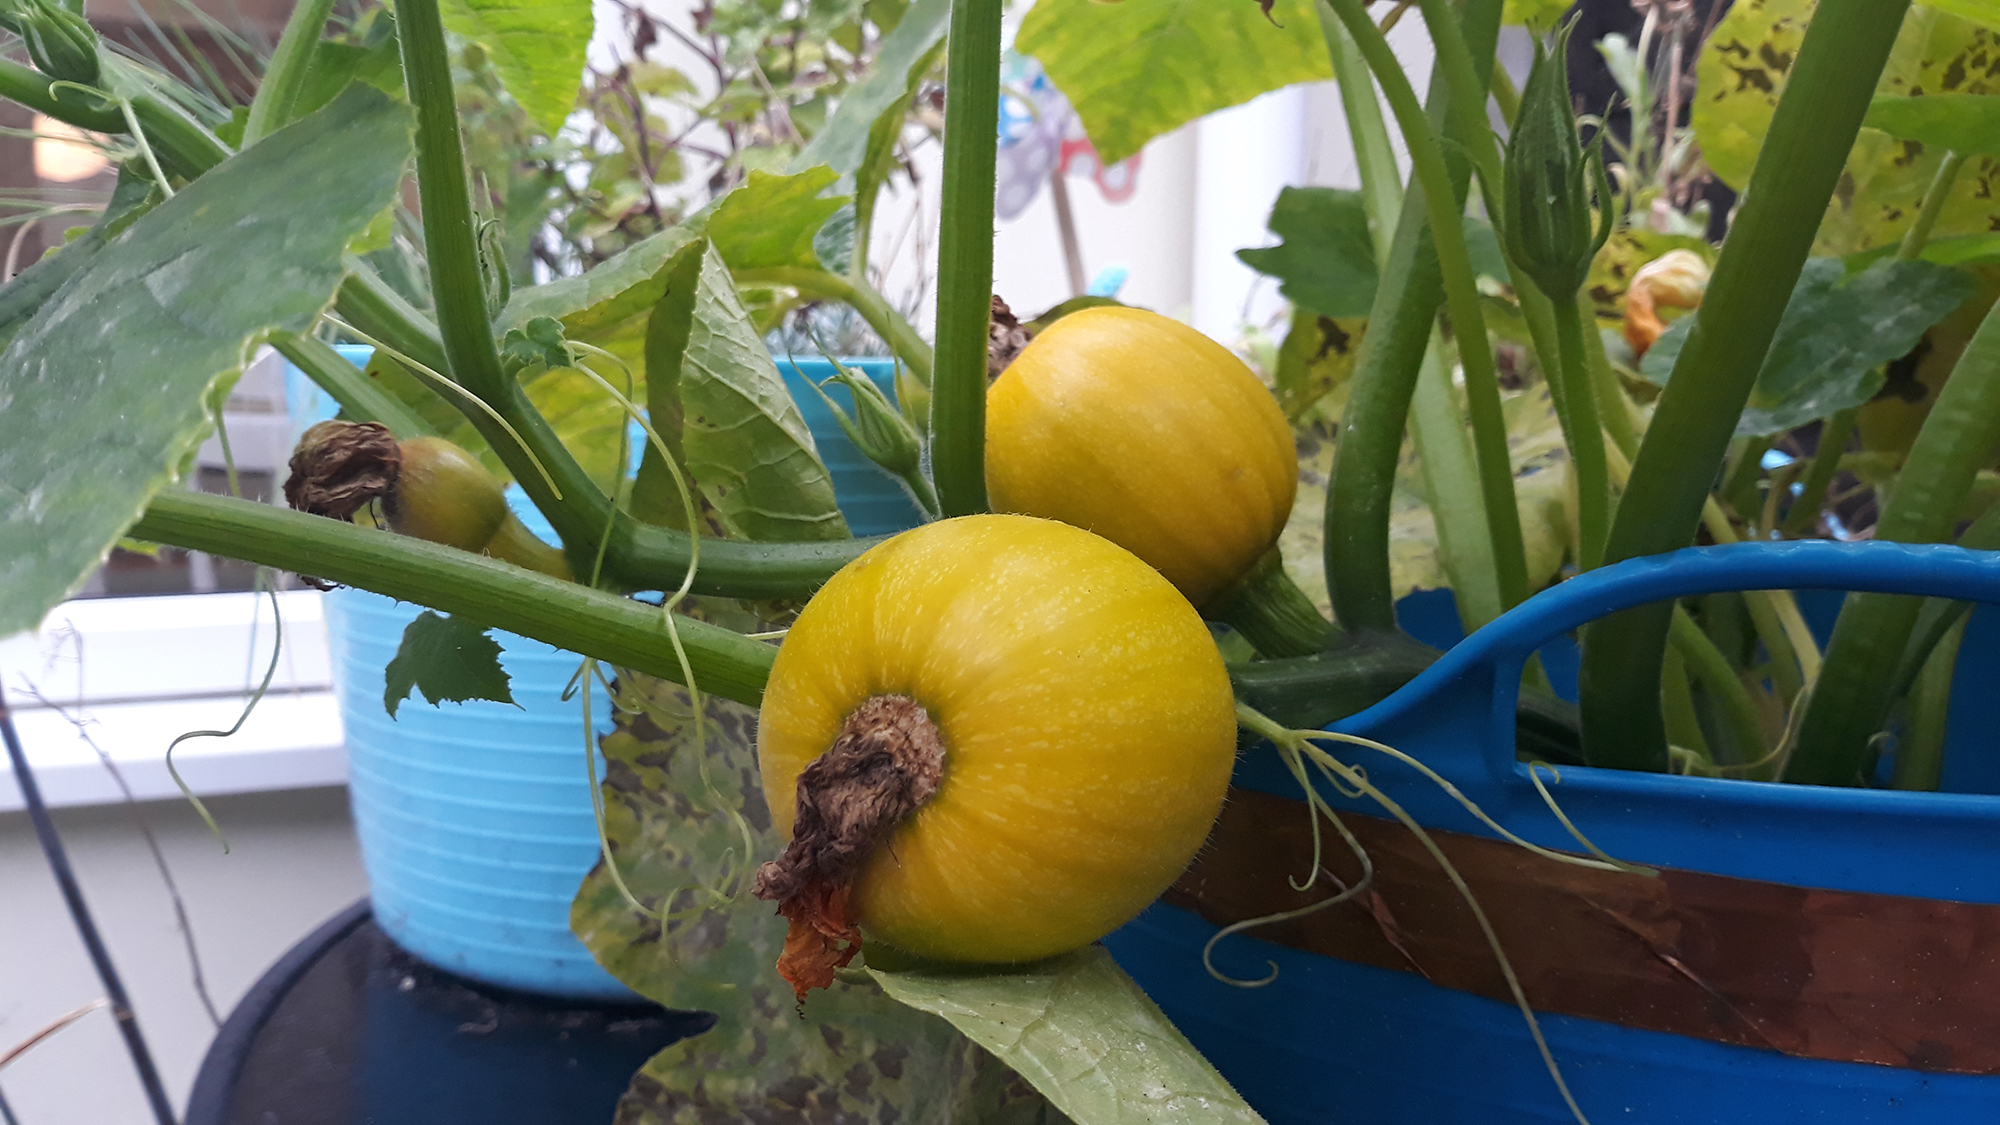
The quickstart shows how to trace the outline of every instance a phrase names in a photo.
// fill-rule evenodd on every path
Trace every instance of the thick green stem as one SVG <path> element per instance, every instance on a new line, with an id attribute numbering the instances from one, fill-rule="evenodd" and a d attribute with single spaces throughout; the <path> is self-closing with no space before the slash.
<path id="1" fill-rule="evenodd" d="M 1798 746 L 1787 766 L 1785 780 L 1817 784 L 1853 784 L 1859 782 L 1869 757 L 1869 742 L 1885 723 L 1893 703 L 1891 675 L 1912 636 L 1923 600 L 1882 594 L 1853 594 L 1847 599 L 1835 627 L 1815 692 L 1800 729 Z M 1976 472 L 2000 445 L 2000 307 L 1987 315 L 1946 381 L 1911 448 L 1890 501 L 1877 520 L 1875 538 L 1886 541 L 1924 543 L 1948 540 Z"/>
<path id="2" fill-rule="evenodd" d="M 1892 783 L 1895 788 L 1904 790 L 1935 791 L 1940 785 L 1955 667 L 1967 620 L 1961 617 L 1948 629 L 1925 663 L 1909 699 L 1905 731 L 1896 748 Z"/>
<path id="3" fill-rule="evenodd" d="M 1226 623 L 1240 632 L 1262 656 L 1273 658 L 1302 656 L 1323 651 L 1338 635 L 1338 631 L 1329 625 L 1308 596 L 1295 585 L 1286 573 L 1280 552 L 1274 548 L 1232 585 L 1212 598 L 1200 608 L 1205 618 Z"/>
<path id="4" fill-rule="evenodd" d="M 356 328 L 385 343 L 434 371 L 445 372 L 449 367 L 437 326 L 380 278 L 364 261 L 350 257 L 346 262 L 349 273 L 337 295 L 336 309 L 340 316 Z"/>
<path id="5" fill-rule="evenodd" d="M 11 100 L 44 115 L 87 130 L 109 134 L 124 134 L 127 126 L 117 106 L 86 106 L 75 104 L 81 97 L 73 92 L 60 102 L 50 91 L 52 79 L 32 68 L 0 57 L 0 98 Z"/>
<path id="6" fill-rule="evenodd" d="M 1578 487 L 1579 567 L 1586 571 L 1601 564 L 1610 520 L 1610 488 L 1603 437 L 1585 349 L 1581 311 L 1570 295 L 1557 295 L 1552 301 L 1560 358 L 1559 371 L 1552 374 L 1561 382 L 1572 429 L 1566 436 Z"/>
<path id="7" fill-rule="evenodd" d="M 838 300 L 850 306 L 911 370 L 924 385 L 929 386 L 933 377 L 934 355 L 932 348 L 900 314 L 871 286 L 828 271 L 803 267 L 773 267 L 740 271 L 735 276 L 739 282 L 762 282 L 790 287 L 807 296 Z"/>
<path id="8" fill-rule="evenodd" d="M 1404 429 L 1424 353 L 1442 296 L 1443 282 L 1428 217 L 1431 193 L 1421 176 L 1406 191 L 1355 374 L 1328 491 L 1325 536 L 1326 569 L 1338 619 L 1348 628 L 1396 629 L 1388 555 L 1391 498 Z M 1498 0 L 1470 0 L 1463 26 L 1475 59 L 1489 62 L 1498 31 L 1501 6 Z M 1463 236 L 1458 216 L 1471 170 L 1461 161 L 1449 167 L 1443 197 L 1451 231 Z M 1433 75 L 1429 115 L 1435 126 L 1444 125 L 1447 109 L 1443 75 Z M 1359 43 L 1363 37 L 1351 16 L 1375 30 L 1351 0 L 1341 0 L 1348 13 L 1339 17 Z"/>
<path id="9" fill-rule="evenodd" d="M 145 540 L 202 551 L 320 577 L 469 618 L 566 649 L 677 682 L 683 679 L 664 614 L 656 607 L 524 570 L 480 555 L 263 504 L 172 489 L 158 494 L 129 534 Z M 759 703 L 776 649 L 719 627 L 678 616 L 673 621 L 702 689 L 753 706 Z"/>
<path id="10" fill-rule="evenodd" d="M 1395 224 L 1402 204 L 1403 187 L 1386 125 L 1367 66 L 1353 39 L 1326 4 L 1317 4 L 1315 8 L 1337 83 L 1354 153 L 1364 206 L 1375 248 L 1378 269 L 1386 266 L 1392 248 Z"/>
<path id="11" fill-rule="evenodd" d="M 397 24 L 408 96 L 417 113 L 417 166 L 427 261 L 449 377 L 492 409 L 464 412 L 555 529 L 579 574 L 596 574 L 608 524 L 618 518 L 610 499 L 592 481 L 502 366 L 491 330 L 448 58 L 437 0 L 406 0 L 398 9 Z M 615 580 L 623 569 L 607 546 L 603 569 Z"/>
<path id="12" fill-rule="evenodd" d="M 1689 669 L 1709 692 L 1719 708 L 1719 717 L 1725 722 L 1737 752 L 1721 764 L 1741 764 L 1763 747 L 1763 736 L 1755 704 L 1735 669 L 1712 640 L 1684 609 L 1674 606 L 1670 626 L 1670 641 Z"/>
<path id="13" fill-rule="evenodd" d="M 1856 425 L 1856 409 L 1850 408 L 1838 412 L 1822 423 L 1817 447 L 1801 488 L 1782 524 L 1782 529 L 1787 535 L 1795 537 L 1808 534 L 1816 524 L 1828 489 L 1838 471 L 1840 460 Z"/>
<path id="14" fill-rule="evenodd" d="M 1462 223 L 1462 210 L 1441 145 L 1385 37 L 1367 16 L 1361 0 L 1332 0 L 1332 8 L 1349 30 L 1381 86 L 1411 153 L 1414 177 L 1422 184 L 1445 295 L 1460 358 L 1497 578 L 1503 604 L 1510 607 L 1527 597 L 1526 556 L 1497 376 Z M 1456 25 L 1457 17 L 1441 0 L 1422 0 L 1449 89 L 1447 119 L 1458 118 L 1456 135 L 1473 140 L 1463 146 L 1482 170 L 1489 161 L 1497 167 L 1497 156 L 1483 118 L 1484 82 L 1475 74 Z M 1469 107 L 1461 101 L 1468 94 L 1475 99 Z"/>
<path id="15" fill-rule="evenodd" d="M 1942 640 L 1946 633 L 1973 609 L 1970 603 L 1933 598 L 1926 599 L 1899 665 L 1892 697 L 1900 697 L 1909 691 L 1929 655 Z M 1973 550 L 2000 551 L 2000 506 L 1996 506 L 1974 521 L 1956 540 L 1957 545 Z"/>
<path id="16" fill-rule="evenodd" d="M 1665 655 L 1665 671 L 1662 685 L 1664 714 L 1670 745 L 1687 751 L 1703 764 L 1711 766 L 1715 763 L 1706 738 L 1702 731 L 1693 698 L 1685 661 L 1678 649 L 1670 646 Z"/>
<path id="17" fill-rule="evenodd" d="M 947 55 L 946 121 L 937 289 L 937 365 L 932 386 L 932 468 L 942 514 L 948 517 L 987 511 L 984 471 L 986 371 L 992 280 L 993 228 L 1002 0 L 953 0 Z"/>
<path id="18" fill-rule="evenodd" d="M 1689 543 L 1719 466 L 1844 165 L 1908 5 L 1908 0 L 1822 0 L 1804 38 L 1704 301 L 1641 447 L 1607 545 L 1606 562 L 1670 551 Z M 1661 660 L 1671 607 L 1654 604 L 1593 623 L 1586 634 L 1582 681 L 1587 752 L 1594 763 L 1623 768 L 1664 770 L 1668 759 L 1659 703 Z"/>
<path id="19" fill-rule="evenodd" d="M 398 440 L 434 433 L 433 429 L 413 410 L 378 386 L 330 345 L 309 334 L 273 340 L 273 346 L 339 403 L 350 421 L 378 422 L 386 426 Z"/>
<path id="20" fill-rule="evenodd" d="M 1631 404 L 1611 364 L 1598 328 L 1594 308 L 1587 294 L 1579 294 L 1577 299 L 1581 318 L 1582 336 L 1595 398 L 1604 429 L 1628 460 L 1636 455 L 1640 439 Z"/>
<path id="21" fill-rule="evenodd" d="M 1505 609 L 1498 589 L 1473 445 L 1464 417 L 1453 398 L 1443 335 L 1433 328 L 1431 347 L 1424 355 L 1409 413 L 1408 429 L 1419 458 L 1425 493 L 1434 521 L 1439 551 L 1460 620 L 1467 633 L 1498 617 Z"/>
<path id="22" fill-rule="evenodd" d="M 333 7 L 333 0 L 301 0 L 293 10 L 265 69 L 250 108 L 241 144 L 245 149 L 293 119 L 298 96 L 304 86 L 311 59 Z"/>

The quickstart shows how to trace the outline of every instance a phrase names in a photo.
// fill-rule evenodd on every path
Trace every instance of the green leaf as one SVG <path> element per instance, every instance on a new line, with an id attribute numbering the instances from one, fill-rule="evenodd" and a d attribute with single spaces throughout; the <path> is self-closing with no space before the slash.
<path id="1" fill-rule="evenodd" d="M 606 969 L 636 991 L 670 1008 L 714 1012 L 714 1029 L 670 1046 L 644 1066 L 619 1108 L 625 1125 L 650 1125 L 711 1120 L 803 1125 L 821 1121 L 894 1121 L 948 1125 L 1031 1125 L 1046 1106 L 1040 1097 L 943 1021 L 892 1002 L 858 973 L 806 998 L 802 1019 L 791 990 L 774 969 L 787 927 L 769 904 L 741 893 L 732 898 L 709 894 L 710 885 L 783 850 L 758 784 L 753 711 L 713 697 L 704 701 L 705 741 L 696 742 L 685 690 L 642 676 L 620 674 L 618 729 L 601 741 L 607 763 L 605 828 L 623 880 L 648 909 L 671 907 L 681 912 L 664 924 L 632 910 L 601 862 L 583 882 L 571 911 L 572 928 Z M 690 612 L 716 624 L 749 631 L 768 624 L 731 602 L 700 601 Z"/>
<path id="2" fill-rule="evenodd" d="M 1266 91 L 1334 76 L 1311 0 L 1276 0 L 1268 16 L 1251 0 L 1126 0 L 1110 5 L 1091 0 L 1039 0 L 1022 22 L 1014 47 L 1036 58 L 1077 111 L 1102 160 L 1111 164 L 1137 153 L 1150 140 L 1208 113 L 1247 101 Z"/>
<path id="3" fill-rule="evenodd" d="M 684 415 L 680 437 L 688 468 L 703 499 L 715 508 L 733 536 L 764 541 L 792 541 L 846 538 L 850 533 L 835 501 L 831 483 L 811 435 L 739 297 L 718 251 L 713 245 L 704 254 L 676 386 Z"/>
<path id="4" fill-rule="evenodd" d="M 1883 260 L 1850 277 L 1839 258 L 1809 258 L 1797 283 L 1736 430 L 1738 437 L 1772 436 L 1868 401 L 1882 385 L 1881 365 L 1909 354 L 1927 330 L 1971 297 L 1977 286 L 1963 271 L 1922 261 Z M 1674 323 L 1647 352 L 1640 371 L 1648 380 L 1664 386 L 1686 338 L 1699 318 L 1692 315 Z"/>
<path id="5" fill-rule="evenodd" d="M 1319 314 L 1340 318 L 1365 317 L 1371 308 L 1377 286 L 1377 263 L 1360 192 L 1322 187 L 1282 188 L 1267 222 L 1268 229 L 1283 240 L 1278 246 L 1238 250 L 1237 257 L 1257 271 L 1280 279 L 1280 291 L 1290 302 Z M 1463 223 L 1475 273 L 1502 279 L 1509 277 L 1506 263 L 1491 225 L 1469 215 Z"/>
<path id="6" fill-rule="evenodd" d="M 500 346 L 502 364 L 511 373 L 536 364 L 546 368 L 569 366 L 569 358 L 563 325 L 552 317 L 536 316 L 518 327 L 507 329 Z"/>
<path id="7" fill-rule="evenodd" d="M 537 317 L 547 316 L 562 322 L 569 337 L 594 342 L 602 335 L 647 314 L 665 291 L 665 272 L 672 261 L 699 237 L 700 215 L 688 221 L 638 242 L 586 272 L 538 286 L 516 290 L 497 322 L 504 330 L 519 327 Z"/>
<path id="8" fill-rule="evenodd" d="M 2000 152 L 2000 96 L 1976 94 L 1936 94 L 1922 97 L 1878 96 L 1872 100 L 1864 125 L 1895 135 L 1966 154 Z"/>
<path id="9" fill-rule="evenodd" d="M 513 705 L 509 677 L 500 664 L 501 646 L 488 635 L 488 628 L 458 616 L 442 616 L 427 609 L 406 627 L 397 652 L 385 669 L 384 706 L 392 720 L 413 689 L 421 691 L 426 700 L 435 706 L 447 701 L 460 703 L 471 700 L 486 700 Z"/>
<path id="10" fill-rule="evenodd" d="M 577 101 L 589 43 L 594 29 L 591 6 L 581 0 L 442 0 L 441 13 L 445 27 L 454 34 L 482 45 L 506 88 L 542 134 L 554 137 Z"/>
<path id="11" fill-rule="evenodd" d="M 857 212 L 853 204 L 840 207 L 815 235 L 813 245 L 814 254 L 819 264 L 828 271 L 838 274 L 846 274 L 851 266 L 857 238 Z"/>
<path id="12" fill-rule="evenodd" d="M 1321 187 L 1285 187 L 1273 206 L 1266 227 L 1283 241 L 1274 247 L 1237 250 L 1237 257 L 1254 270 L 1280 279 L 1280 293 L 1294 304 L 1326 317 L 1365 317 L 1373 304 L 1378 274 L 1373 241 L 1361 192 Z"/>
<path id="13" fill-rule="evenodd" d="M 935 59 L 937 47 L 943 42 L 949 19 L 950 0 L 916 0 L 880 43 L 867 78 L 845 90 L 831 118 L 793 162 L 793 171 L 804 172 L 825 165 L 839 174 L 837 191 L 857 193 L 857 174 L 868 164 L 874 136 L 885 122 L 893 122 L 898 132 L 914 89 Z"/>
<path id="14" fill-rule="evenodd" d="M 262 340 L 309 331 L 341 282 L 346 245 L 394 197 L 410 154 L 413 123 L 407 108 L 366 87 L 352 89 L 326 108 L 230 158 L 133 223 L 63 285 L 0 355 L 0 636 L 30 626 L 78 585 L 157 491 L 180 479 L 212 423 L 206 403 L 225 394 Z"/>
<path id="15" fill-rule="evenodd" d="M 1091 946 L 1032 965 L 984 971 L 935 968 L 892 971 L 871 967 L 869 973 L 893 999 L 943 1018 L 1022 1075 L 1077 1125 L 1102 1125 L 1139 1121 L 1154 1125 L 1220 1125 L 1263 1121 L 1099 946 Z"/>
<path id="16" fill-rule="evenodd" d="M 0 349 L 4 348 L 61 286 L 89 263 L 105 244 L 161 199 L 149 178 L 122 169 L 110 202 L 94 224 L 82 236 L 68 240 L 53 254 L 47 255 L 24 268 L 0 288 Z"/>
<path id="17" fill-rule="evenodd" d="M 721 199 L 708 215 L 704 231 L 732 270 L 792 267 L 820 268 L 821 263 L 813 241 L 823 225 L 848 202 L 844 197 L 821 198 L 821 192 L 835 183 L 838 177 L 832 168 L 820 167 L 787 176 L 753 171 L 744 185 Z"/>

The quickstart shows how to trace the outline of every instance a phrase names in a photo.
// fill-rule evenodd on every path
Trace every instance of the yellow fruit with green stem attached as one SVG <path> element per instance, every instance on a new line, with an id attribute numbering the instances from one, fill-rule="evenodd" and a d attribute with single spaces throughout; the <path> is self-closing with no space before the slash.
<path id="1" fill-rule="evenodd" d="M 1239 579 L 1273 548 L 1290 514 L 1297 486 L 1296 450 L 1291 429 L 1272 395 L 1239 358 L 1192 328 L 1153 312 L 1104 306 L 1067 315 L 1039 333 L 996 380 L 988 393 L 985 457 L 987 491 L 994 510 L 1042 516 L 1085 528 L 1124 547 L 1157 568 L 1198 608 Z"/>
<path id="2" fill-rule="evenodd" d="M 1142 910 L 1179 875 L 1201 844 L 1221 806 L 1234 759 L 1234 709 L 1228 678 L 1206 625 L 1173 586 L 1131 553 L 1099 537 L 1054 521 L 1014 515 L 980 515 L 942 521 L 897 536 L 854 560 L 814 596 L 782 642 L 761 707 L 758 756 L 774 822 L 793 841 L 784 858 L 759 873 L 759 895 L 779 899 L 801 942 L 801 925 L 868 937 L 923 957 L 1002 964 L 1043 958 L 1094 941 Z M 889 791 L 882 779 L 907 766 L 914 779 L 865 849 L 830 860 L 812 839 L 857 793 L 811 780 L 845 752 L 851 757 L 840 785 L 860 785 L 870 801 Z M 835 877 L 815 901 L 842 907 L 832 919 L 786 906 L 814 870 Z M 823 959 L 822 981 L 843 958 Z"/>

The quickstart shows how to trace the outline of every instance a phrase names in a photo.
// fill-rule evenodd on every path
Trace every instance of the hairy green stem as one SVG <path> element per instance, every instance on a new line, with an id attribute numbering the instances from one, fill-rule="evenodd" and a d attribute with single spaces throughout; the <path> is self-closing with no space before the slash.
<path id="1" fill-rule="evenodd" d="M 1402 439 L 1423 356 L 1443 294 L 1443 282 L 1427 215 L 1433 208 L 1422 176 L 1407 188 L 1353 381 L 1328 492 L 1324 546 L 1328 579 L 1338 620 L 1349 628 L 1395 630 L 1394 599 L 1388 559 L 1391 498 Z M 1469 0 L 1463 27 L 1476 60 L 1489 61 L 1499 28 L 1500 0 Z M 1470 169 L 1461 160 L 1449 166 L 1446 198 L 1451 228 L 1457 231 Z M 1444 125 L 1447 109 L 1443 75 L 1433 75 L 1428 115 L 1435 128 Z M 1341 20 L 1360 42 L 1361 34 L 1346 15 Z"/>
<path id="2" fill-rule="evenodd" d="M 761 282 L 787 286 L 811 297 L 838 300 L 850 306 L 911 370 L 924 385 L 929 386 L 933 377 L 934 355 L 932 348 L 916 331 L 878 292 L 864 283 L 823 270 L 806 267 L 769 267 L 736 272 L 738 282 Z"/>
<path id="3" fill-rule="evenodd" d="M 1816 524 L 1828 489 L 1838 470 L 1841 457 L 1854 430 L 1857 413 L 1854 407 L 1837 412 L 1822 422 L 1817 447 L 1798 495 L 1794 499 L 1781 528 L 1788 536 L 1797 537 L 1809 533 Z"/>
<path id="4" fill-rule="evenodd" d="M 378 386 L 330 345 L 311 335 L 274 339 L 273 346 L 338 402 L 349 421 L 382 423 L 400 440 L 433 433 L 433 429 L 413 410 Z"/>
<path id="5" fill-rule="evenodd" d="M 1704 300 L 1644 439 L 1607 543 L 1606 562 L 1673 550 L 1689 543 L 1709 491 L 1847 157 L 1908 5 L 1908 0 L 1822 0 L 1804 38 Z M 1661 771 L 1668 759 L 1659 702 L 1661 659 L 1671 608 L 1663 604 L 1629 610 L 1597 622 L 1587 629 L 1582 674 L 1586 750 L 1594 764 Z M 1821 689 L 1815 703 L 1833 693 Z"/>
<path id="6" fill-rule="evenodd" d="M 986 369 L 992 278 L 993 226 L 1002 0 L 953 0 L 947 54 L 946 121 L 937 289 L 937 359 L 931 407 L 932 468 L 942 514 L 948 517 L 984 512 L 988 506 L 984 477 Z"/>
<path id="7" fill-rule="evenodd" d="M 538 574 L 484 556 L 264 504 L 198 493 L 170 490 L 158 494 L 129 533 L 135 537 L 316 576 L 451 613 L 679 683 L 683 678 L 663 612 L 658 608 Z M 776 649 L 716 626 L 679 616 L 673 620 L 702 690 L 754 706 L 759 702 Z"/>
<path id="8" fill-rule="evenodd" d="M 1213 597 L 1200 608 L 1205 618 L 1226 623 L 1241 633 L 1261 655 L 1272 658 L 1302 656 L 1321 651 L 1337 638 L 1339 632 L 1329 625 L 1308 596 L 1287 575 L 1280 553 L 1275 547 L 1239 579 Z"/>
<path id="9" fill-rule="evenodd" d="M 304 86 L 311 60 L 333 7 L 333 0 L 301 0 L 293 10 L 266 66 L 250 108 L 241 143 L 245 149 L 294 118 L 298 95 Z"/>
<path id="10" fill-rule="evenodd" d="M 1923 599 L 1877 594 L 1853 594 L 1846 600 L 1831 639 L 1818 684 L 1800 730 L 1798 746 L 1787 765 L 1786 780 L 1817 784 L 1854 784 L 1860 780 L 1869 757 L 1869 742 L 1882 727 L 1893 704 L 1891 669 L 1895 668 L 1916 626 Z M 1885 541 L 1922 543 L 1948 540 L 1976 472 L 2000 443 L 2000 307 L 1988 313 L 1939 392 L 1898 477 L 1896 489 L 1877 521 L 1874 537 Z"/>

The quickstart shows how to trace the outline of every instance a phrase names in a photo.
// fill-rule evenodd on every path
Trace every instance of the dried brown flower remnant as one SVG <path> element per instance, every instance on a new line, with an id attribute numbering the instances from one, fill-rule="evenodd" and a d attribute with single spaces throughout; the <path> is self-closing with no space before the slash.
<path id="1" fill-rule="evenodd" d="M 861 935 L 848 903 L 850 883 L 867 857 L 898 825 L 936 792 L 943 774 L 944 750 L 939 731 L 922 706 L 905 696 L 888 695 L 869 698 L 850 714 L 831 747 L 798 776 L 793 839 L 781 857 L 758 868 L 752 890 L 755 897 L 775 901 L 791 925 L 777 968 L 802 1000 L 810 989 L 830 986 L 835 970 L 848 964 L 860 949 Z"/>
<path id="2" fill-rule="evenodd" d="M 290 461 L 291 471 L 283 489 L 290 508 L 343 521 L 371 502 L 392 493 L 399 478 L 402 461 L 400 447 L 385 425 L 328 421 L 314 425 L 304 433 Z"/>
<path id="3" fill-rule="evenodd" d="M 989 382 L 997 378 L 1032 339 L 1033 331 L 1021 323 L 1011 311 L 1010 307 L 996 293 L 991 300 L 987 371 Z"/>

